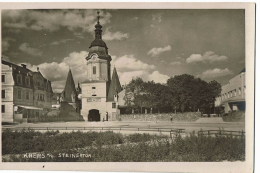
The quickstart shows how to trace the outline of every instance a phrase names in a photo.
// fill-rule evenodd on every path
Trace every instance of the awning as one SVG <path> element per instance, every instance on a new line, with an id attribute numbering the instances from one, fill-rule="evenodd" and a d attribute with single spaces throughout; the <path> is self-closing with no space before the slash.
<path id="1" fill-rule="evenodd" d="M 39 108 L 31 106 L 26 106 L 16 105 L 19 107 L 31 110 L 43 110 L 43 108 Z"/>

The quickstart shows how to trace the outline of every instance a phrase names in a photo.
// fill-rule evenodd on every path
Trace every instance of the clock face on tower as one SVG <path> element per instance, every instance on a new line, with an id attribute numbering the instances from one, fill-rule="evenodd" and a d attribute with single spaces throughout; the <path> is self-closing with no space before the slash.
<path id="1" fill-rule="evenodd" d="M 93 60 L 96 60 L 98 57 L 99 56 L 95 53 L 94 52 L 91 56 L 92 61 Z"/>

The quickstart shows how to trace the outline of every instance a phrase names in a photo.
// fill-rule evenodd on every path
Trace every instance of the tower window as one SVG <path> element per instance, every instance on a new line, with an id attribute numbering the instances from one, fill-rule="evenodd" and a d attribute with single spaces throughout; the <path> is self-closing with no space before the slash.
<path id="1" fill-rule="evenodd" d="M 112 103 L 112 108 L 116 108 L 116 103 Z"/>
<path id="2" fill-rule="evenodd" d="M 92 87 L 92 89 L 96 89 L 96 87 Z"/>
<path id="3" fill-rule="evenodd" d="M 96 74 L 96 66 L 93 66 L 93 74 Z"/>

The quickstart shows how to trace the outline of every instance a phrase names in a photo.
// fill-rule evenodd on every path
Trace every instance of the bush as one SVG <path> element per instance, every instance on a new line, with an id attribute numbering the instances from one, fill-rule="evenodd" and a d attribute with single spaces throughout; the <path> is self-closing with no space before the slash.
<path id="1" fill-rule="evenodd" d="M 68 162 L 73 161 L 110 162 L 148 162 L 161 161 L 165 162 L 169 161 L 186 162 L 225 161 L 223 160 L 232 161 L 238 160 L 245 161 L 245 138 L 241 138 L 230 136 L 218 136 L 214 137 L 208 136 L 199 136 L 193 133 L 185 137 L 178 135 L 173 139 L 165 136 L 159 136 L 147 134 L 135 134 L 124 136 L 122 134 L 110 132 L 89 132 L 85 133 L 81 132 L 61 133 L 54 131 L 43 133 L 32 131 L 11 132 L 9 129 L 3 132 L 2 147 L 3 161 L 34 161 Z M 47 157 L 39 159 L 27 158 L 23 158 L 23 153 L 32 153 L 34 152 L 46 154 L 50 153 L 56 157 L 52 158 Z M 57 157 L 60 152 L 69 154 L 78 153 L 86 153 L 91 155 L 91 157 L 85 158 L 75 158 Z"/>
<path id="2" fill-rule="evenodd" d="M 224 114 L 224 116 L 222 116 L 223 121 L 228 122 L 245 122 L 245 112 L 241 111 L 234 111 L 232 112 L 227 113 L 229 114 Z"/>

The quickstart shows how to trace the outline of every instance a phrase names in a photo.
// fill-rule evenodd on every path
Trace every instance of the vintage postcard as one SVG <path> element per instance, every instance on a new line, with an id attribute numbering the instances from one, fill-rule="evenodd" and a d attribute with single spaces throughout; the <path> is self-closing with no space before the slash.
<path id="1" fill-rule="evenodd" d="M 254 100 L 254 48 L 255 26 L 255 3 L 249 3 L 79 3 L 1 3 L 1 149 L 1 169 L 32 170 L 63 170 L 153 172 L 253 172 Z"/>

